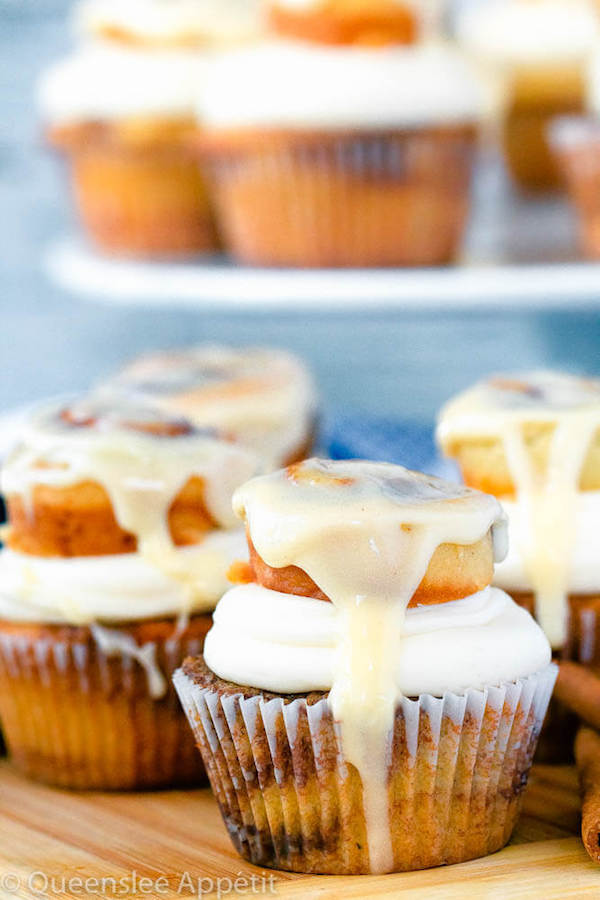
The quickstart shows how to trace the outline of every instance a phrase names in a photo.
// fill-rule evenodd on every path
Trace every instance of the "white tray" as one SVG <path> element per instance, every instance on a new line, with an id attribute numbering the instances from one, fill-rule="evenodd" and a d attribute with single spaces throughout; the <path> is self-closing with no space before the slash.
<path id="1" fill-rule="evenodd" d="M 600 264 L 581 263 L 537 265 L 462 266 L 451 269 L 375 270 L 273 270 L 244 268 L 225 262 L 197 264 L 164 264 L 115 261 L 102 258 L 73 240 L 66 240 L 53 246 L 46 260 L 46 267 L 54 282 L 83 299 L 93 299 L 107 303 L 146 306 L 191 307 L 204 310 L 264 310 L 292 311 L 329 308 L 337 310 L 383 308 L 401 309 L 450 307 L 455 308 L 491 307 L 566 308 L 600 306 Z"/>

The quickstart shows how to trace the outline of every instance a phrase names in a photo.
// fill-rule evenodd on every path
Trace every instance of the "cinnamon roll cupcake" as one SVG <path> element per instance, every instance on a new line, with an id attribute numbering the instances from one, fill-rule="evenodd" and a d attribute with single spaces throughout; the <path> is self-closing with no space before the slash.
<path id="1" fill-rule="evenodd" d="M 18 768 L 31 777 L 65 787 L 128 790 L 198 782 L 203 773 L 170 683 L 170 675 L 187 654 L 200 651 L 211 622 L 211 610 L 226 586 L 226 569 L 244 548 L 243 534 L 231 514 L 232 491 L 258 469 L 251 452 L 187 421 L 145 408 L 103 406 L 87 398 L 67 407 L 50 407 L 33 416 L 2 472 L 2 491 L 6 498 L 9 522 L 0 556 L 0 717 L 9 752 Z"/>
<path id="2" fill-rule="evenodd" d="M 529 614 L 491 584 L 495 562 L 505 554 L 505 517 L 493 497 L 392 465 L 359 461 L 330 462 L 313 459 L 246 483 L 234 496 L 235 511 L 246 522 L 251 564 L 235 572 L 241 583 L 220 600 L 202 657 L 187 660 L 173 678 L 193 729 L 231 837 L 239 852 L 255 864 L 303 872 L 349 874 L 402 871 L 462 861 L 498 850 L 510 837 L 555 675 L 546 638 Z"/>
<path id="3" fill-rule="evenodd" d="M 171 414 L 183 415 L 199 427 L 215 427 L 252 449 L 260 456 L 266 468 L 275 468 L 309 456 L 315 439 L 318 401 L 316 389 L 309 371 L 300 359 L 284 351 L 272 348 L 246 347 L 238 348 L 209 344 L 177 350 L 150 353 L 134 360 L 113 377 L 97 387 L 101 396 L 121 395 L 132 398 L 138 403 L 149 403 Z"/>
<path id="4" fill-rule="evenodd" d="M 215 46 L 250 38 L 256 28 L 256 5 L 223 0 L 219 4 L 211 0 L 135 0 L 124 3 L 113 0 L 88 0 L 76 8 L 76 25 L 82 44 L 69 56 L 49 68 L 41 77 L 39 99 L 48 142 L 65 156 L 69 164 L 74 195 L 80 218 L 89 236 L 102 249 L 113 254 L 146 257 L 175 257 L 216 250 L 217 242 L 204 176 L 188 146 L 196 127 L 194 112 L 196 96 L 203 87 L 207 62 Z"/>
<path id="5" fill-rule="evenodd" d="M 493 376 L 453 399 L 441 413 L 438 434 L 443 451 L 457 461 L 467 485 L 491 492 L 500 499 L 509 517 L 510 549 L 507 559 L 497 568 L 495 582 L 536 615 L 558 656 L 600 668 L 600 619 L 600 574 L 596 538 L 600 504 L 600 380 L 553 372 L 536 372 Z M 556 719 L 557 729 L 548 736 L 559 756 L 569 732 Z"/>
<path id="6" fill-rule="evenodd" d="M 215 61 L 197 110 L 204 129 L 199 141 L 201 158 L 212 183 L 216 213 L 226 246 L 239 260 L 260 265 L 330 266 L 381 266 L 438 264 L 453 261 L 458 253 L 469 204 L 469 182 L 480 105 L 476 80 L 456 49 L 431 37 L 424 4 L 382 0 L 373 5 L 317 0 L 302 4 L 283 0 L 271 4 L 272 37 L 253 47 L 228 52 Z"/>

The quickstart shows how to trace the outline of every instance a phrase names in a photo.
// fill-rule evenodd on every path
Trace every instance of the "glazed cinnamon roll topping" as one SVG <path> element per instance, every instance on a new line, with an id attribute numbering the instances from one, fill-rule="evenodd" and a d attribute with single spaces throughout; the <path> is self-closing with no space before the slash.
<path id="1" fill-rule="evenodd" d="M 183 416 L 198 427 L 213 427 L 258 451 L 271 468 L 285 464 L 303 444 L 308 442 L 315 423 L 317 402 L 315 388 L 308 372 L 299 360 L 284 351 L 262 348 L 235 348 L 217 345 L 204 345 L 180 350 L 152 353 L 135 360 L 116 375 L 98 387 L 97 394 L 110 402 L 123 397 L 141 407 L 148 405 L 176 416 Z"/>
<path id="2" fill-rule="evenodd" d="M 190 604 L 199 602 L 194 592 L 203 581 L 207 564 L 206 555 L 198 546 L 198 564 L 203 572 L 197 571 L 191 553 L 183 555 L 176 550 L 170 525 L 171 512 L 179 516 L 179 532 L 194 529 L 193 539 L 177 541 L 181 544 L 201 543 L 199 530 L 230 529 L 238 525 L 231 509 L 231 497 L 234 489 L 260 470 L 257 460 L 251 451 L 221 437 L 214 431 L 199 429 L 181 419 L 156 410 L 140 409 L 124 403 L 110 407 L 90 397 L 68 405 L 54 406 L 37 413 L 23 433 L 22 441 L 5 464 L 1 481 L 10 509 L 16 498 L 19 507 L 32 517 L 41 490 L 44 503 L 68 504 L 65 514 L 72 520 L 80 504 L 90 497 L 90 487 L 95 490 L 89 511 L 92 516 L 98 503 L 98 489 L 108 496 L 118 526 L 135 542 L 122 550 L 136 550 L 165 574 L 189 586 Z M 186 491 L 189 496 L 190 513 L 185 508 Z M 101 535 L 95 539 L 101 547 Z"/>

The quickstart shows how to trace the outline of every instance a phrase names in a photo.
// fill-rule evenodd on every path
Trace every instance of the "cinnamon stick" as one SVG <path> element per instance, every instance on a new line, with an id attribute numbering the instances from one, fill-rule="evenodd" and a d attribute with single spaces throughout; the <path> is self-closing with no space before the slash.
<path id="1" fill-rule="evenodd" d="M 582 822 L 581 833 L 583 843 L 588 854 L 594 861 L 600 863 L 600 736 L 591 728 L 583 725 L 578 732 L 575 743 L 575 756 L 579 773 L 580 782 L 583 799 L 582 810 Z"/>
<path id="2" fill-rule="evenodd" d="M 600 731 L 600 678 L 589 669 L 577 663 L 568 661 L 560 661 L 559 672 L 555 688 L 555 697 L 590 725 Z"/>

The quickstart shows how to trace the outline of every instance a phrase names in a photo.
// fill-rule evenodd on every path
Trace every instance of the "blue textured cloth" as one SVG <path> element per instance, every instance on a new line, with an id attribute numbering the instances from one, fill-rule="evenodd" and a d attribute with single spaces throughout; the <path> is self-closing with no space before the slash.
<path id="1" fill-rule="evenodd" d="M 441 458 L 436 448 L 433 427 L 409 421 L 389 420 L 358 416 L 335 419 L 326 425 L 324 431 L 324 443 L 326 451 L 334 459 L 360 458 L 397 463 L 412 469 L 456 479 L 456 470 L 450 462 Z"/>

